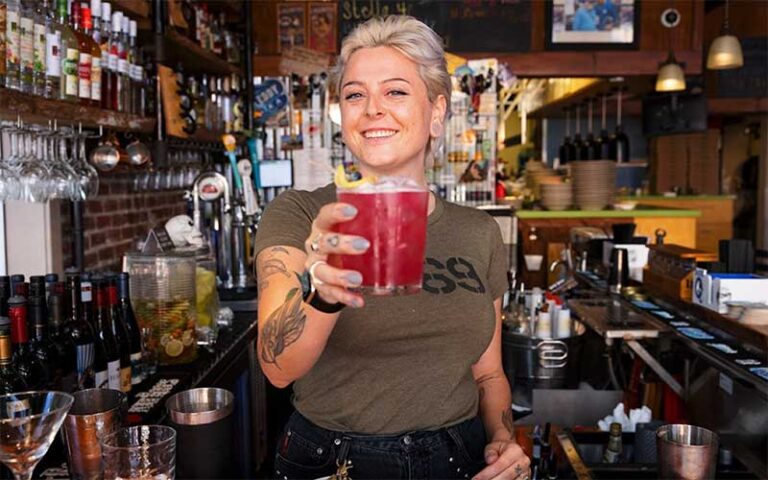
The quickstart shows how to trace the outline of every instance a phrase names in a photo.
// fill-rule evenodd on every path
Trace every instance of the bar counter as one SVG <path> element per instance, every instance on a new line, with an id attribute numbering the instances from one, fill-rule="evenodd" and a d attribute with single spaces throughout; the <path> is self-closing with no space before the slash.
<path id="1" fill-rule="evenodd" d="M 532 219 L 595 218 L 671 218 L 690 217 L 697 218 L 701 216 L 701 212 L 696 209 L 669 208 L 663 207 L 643 205 L 639 205 L 631 210 L 568 210 L 556 211 L 544 210 L 530 210 L 524 209 L 516 211 L 517 217 L 521 219 Z"/>
<path id="2" fill-rule="evenodd" d="M 253 431 L 254 425 L 262 423 L 253 421 L 254 410 L 264 408 L 263 402 L 255 398 L 254 383 L 258 383 L 258 373 L 253 371 L 256 358 L 249 354 L 255 350 L 248 347 L 257 335 L 256 312 L 236 312 L 231 327 L 219 331 L 219 338 L 211 351 L 199 346 L 197 359 L 189 364 L 158 367 L 156 374 L 134 387 L 129 397 L 126 425 L 165 423 L 166 418 L 165 401 L 172 395 L 184 390 L 202 387 L 217 387 L 229 389 L 246 388 L 245 401 L 236 404 L 235 415 L 239 415 L 238 420 L 251 423 L 242 425 L 245 435 L 262 444 L 267 440 L 263 425 L 258 425 L 258 431 Z M 36 470 L 34 478 L 62 479 L 69 478 L 66 467 L 66 454 L 58 437 Z M 246 458 L 247 464 L 252 459 Z"/>

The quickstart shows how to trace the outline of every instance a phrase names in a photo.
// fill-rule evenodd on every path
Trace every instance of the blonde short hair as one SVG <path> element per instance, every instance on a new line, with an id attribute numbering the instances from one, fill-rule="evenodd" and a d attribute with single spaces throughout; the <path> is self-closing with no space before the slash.
<path id="1" fill-rule="evenodd" d="M 447 109 L 450 108 L 451 80 L 446 67 L 445 54 L 441 39 L 430 27 L 413 17 L 404 15 L 392 15 L 385 17 L 375 17 L 358 26 L 343 40 L 340 54 L 331 73 L 332 83 L 339 93 L 344 70 L 352 54 L 363 48 L 388 47 L 393 48 L 417 64 L 420 75 L 426 86 L 428 98 L 433 103 L 441 94 L 445 97 Z"/>

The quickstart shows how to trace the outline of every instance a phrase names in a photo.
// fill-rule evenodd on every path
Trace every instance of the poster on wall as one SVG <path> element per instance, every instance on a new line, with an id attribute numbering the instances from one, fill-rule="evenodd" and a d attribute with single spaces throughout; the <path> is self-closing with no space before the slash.
<path id="1" fill-rule="evenodd" d="M 302 3 L 281 3 L 277 5 L 278 52 L 282 52 L 285 49 L 297 46 L 301 47 L 306 46 L 306 16 L 305 5 Z"/>
<path id="2" fill-rule="evenodd" d="M 308 45 L 310 49 L 322 52 L 335 53 L 337 36 L 336 28 L 337 22 L 337 3 L 321 2 L 323 3 L 310 3 L 308 8 L 309 10 L 309 24 Z"/>
<path id="3" fill-rule="evenodd" d="M 545 3 L 546 23 L 546 46 L 550 50 L 624 49 L 637 49 L 639 34 L 639 0 L 549 0 Z"/>

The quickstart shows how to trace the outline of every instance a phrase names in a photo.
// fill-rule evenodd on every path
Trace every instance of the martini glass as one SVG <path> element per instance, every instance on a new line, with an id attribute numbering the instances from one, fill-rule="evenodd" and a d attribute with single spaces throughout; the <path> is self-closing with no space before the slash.
<path id="1" fill-rule="evenodd" d="M 29 391 L 30 392 L 13 393 L 0 396 L 0 459 L 13 473 L 16 480 L 27 480 L 32 478 L 34 468 L 47 452 L 52 441 L 59 430 L 74 400 L 72 396 L 63 392 Z"/>

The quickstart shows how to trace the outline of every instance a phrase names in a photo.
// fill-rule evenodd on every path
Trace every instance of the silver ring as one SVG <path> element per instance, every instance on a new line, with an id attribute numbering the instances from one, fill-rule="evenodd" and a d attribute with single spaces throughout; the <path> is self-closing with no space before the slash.
<path id="1" fill-rule="evenodd" d="M 320 251 L 320 241 L 322 237 L 323 233 L 318 233 L 310 243 L 310 249 L 315 253 L 319 253 Z"/>
<path id="2" fill-rule="evenodd" d="M 315 286 L 315 287 L 324 285 L 324 282 L 316 278 L 314 271 L 316 267 L 322 264 L 327 265 L 327 262 L 323 260 L 316 260 L 309 266 L 308 271 L 309 276 L 311 281 Z"/>

